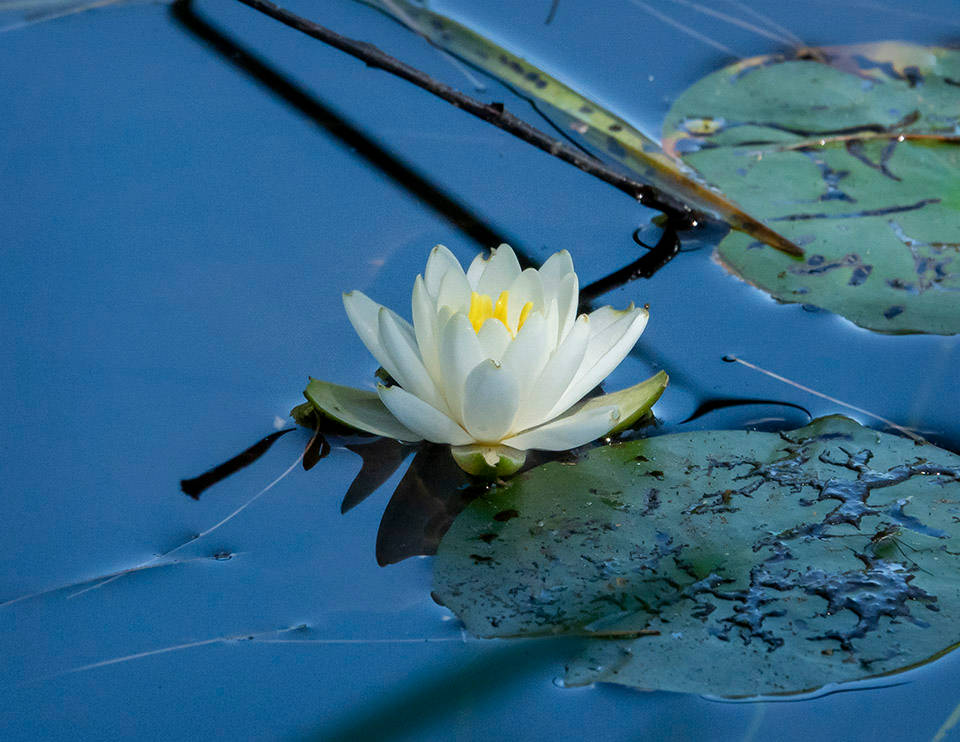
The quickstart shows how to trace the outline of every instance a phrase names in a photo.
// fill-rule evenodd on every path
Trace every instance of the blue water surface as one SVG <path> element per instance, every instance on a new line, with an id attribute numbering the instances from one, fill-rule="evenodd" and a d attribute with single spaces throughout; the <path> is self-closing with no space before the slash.
<path id="1" fill-rule="evenodd" d="M 584 286 L 639 256 L 631 234 L 654 216 L 621 193 L 406 84 L 229 0 L 202 0 L 191 5 L 118 4 L 41 22 L 18 7 L 0 34 L 0 184 L 3 194 L 0 338 L 0 473 L 0 738 L 5 740 L 220 739 L 661 739 L 666 740 L 955 739 L 949 718 L 960 700 L 957 656 L 874 683 L 880 689 L 847 688 L 809 700 L 731 703 L 672 693 L 642 693 L 606 684 L 571 690 L 555 682 L 575 648 L 563 642 L 475 641 L 430 596 L 431 558 L 421 556 L 381 569 L 373 554 L 380 517 L 403 470 L 343 517 L 339 501 L 360 466 L 360 457 L 340 446 L 308 472 L 296 463 L 310 435 L 290 432 L 254 464 L 191 500 L 178 485 L 288 423 L 308 375 L 357 386 L 370 385 L 376 366 L 344 318 L 340 292 L 357 288 L 408 315 L 411 284 L 432 245 L 444 242 L 464 261 L 494 242 L 506 239 L 535 263 L 563 247 L 572 253 Z M 957 337 L 874 335 L 830 313 L 777 303 L 714 265 L 708 248 L 684 252 L 654 277 L 614 290 L 603 301 L 650 303 L 651 321 L 637 348 L 608 381 L 612 390 L 666 368 L 672 384 L 656 409 L 664 431 L 805 422 L 806 416 L 784 407 L 733 408 L 681 423 L 702 401 L 716 397 L 757 397 L 799 404 L 815 415 L 843 412 L 883 430 L 880 422 L 721 358 L 730 353 L 960 449 Z M 737 25 L 688 2 L 560 0 L 547 25 L 552 3 L 451 0 L 431 6 L 472 25 L 655 133 L 671 99 L 700 76 L 734 58 L 786 48 L 791 34 L 812 45 L 896 38 L 946 44 L 960 31 L 953 0 L 907 6 L 887 0 L 713 3 Z M 436 76 L 548 128 L 528 103 L 487 78 L 484 91 L 435 50 L 392 20 L 352 0 L 290 5 L 345 35 L 369 40 Z"/>

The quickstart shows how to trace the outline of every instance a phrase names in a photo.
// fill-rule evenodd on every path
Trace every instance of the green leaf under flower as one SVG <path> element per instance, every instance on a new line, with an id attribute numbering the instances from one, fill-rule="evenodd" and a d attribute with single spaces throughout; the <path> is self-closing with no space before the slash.
<path id="1" fill-rule="evenodd" d="M 435 564 L 434 595 L 460 617 L 472 633 L 485 637 L 568 635 L 588 637 L 583 652 L 567 667 L 567 683 L 614 682 L 634 687 L 733 696 L 795 692 L 900 671 L 938 657 L 960 641 L 960 455 L 866 428 L 844 417 L 831 416 L 789 433 L 710 431 L 654 437 L 593 449 L 574 463 L 550 463 L 521 474 L 477 500 L 461 513 L 441 542 Z"/>

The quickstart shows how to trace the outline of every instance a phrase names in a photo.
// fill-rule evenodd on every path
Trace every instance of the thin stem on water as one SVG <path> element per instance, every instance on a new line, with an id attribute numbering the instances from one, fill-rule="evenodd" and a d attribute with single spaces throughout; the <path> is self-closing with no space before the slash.
<path id="1" fill-rule="evenodd" d="M 369 66 L 383 70 L 414 84 L 462 110 L 483 120 L 557 158 L 621 190 L 644 205 L 669 215 L 683 223 L 689 224 L 701 217 L 680 200 L 653 187 L 636 181 L 609 167 L 600 161 L 548 135 L 506 110 L 501 103 L 485 103 L 435 79 L 418 69 L 386 53 L 371 43 L 351 39 L 265 0 L 239 0 L 243 4 L 362 61 Z"/>

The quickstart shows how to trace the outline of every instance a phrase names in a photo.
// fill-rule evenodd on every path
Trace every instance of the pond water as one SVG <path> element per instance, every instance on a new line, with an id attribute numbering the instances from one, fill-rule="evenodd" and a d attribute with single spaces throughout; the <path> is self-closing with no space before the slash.
<path id="1" fill-rule="evenodd" d="M 178 486 L 288 423 L 308 375 L 359 387 L 377 368 L 344 318 L 340 292 L 356 288 L 406 315 L 412 281 L 434 243 L 444 243 L 464 262 L 496 240 L 509 242 L 536 264 L 563 247 L 572 253 L 583 286 L 639 256 L 631 234 L 654 216 L 623 194 L 382 72 L 378 72 L 237 3 L 220 0 L 187 5 L 121 4 L 41 21 L 33 8 L 0 2 L 0 70 L 2 177 L 2 427 L 0 581 L 0 736 L 4 739 L 484 739 L 494 736 L 529 739 L 952 739 L 956 734 L 958 656 L 867 684 L 832 688 L 808 698 L 733 703 L 682 694 L 637 692 L 605 683 L 571 690 L 557 681 L 573 648 L 562 641 L 480 641 L 467 636 L 451 613 L 432 602 L 429 556 L 378 567 L 374 551 L 380 519 L 404 468 L 344 516 L 340 501 L 362 462 L 340 444 L 308 472 L 297 463 L 310 434 L 301 430 L 283 436 L 258 461 L 192 499 Z M 783 405 L 731 407 L 683 422 L 705 400 L 751 397 L 799 405 L 814 416 L 841 412 L 883 430 L 884 424 L 738 364 L 722 363 L 729 353 L 920 432 L 948 450 L 960 451 L 957 337 L 871 334 L 828 312 L 777 303 L 714 265 L 704 236 L 655 275 L 609 292 L 602 303 L 650 303 L 649 328 L 607 385 L 614 390 L 665 368 L 672 382 L 656 409 L 661 431 L 802 426 L 808 416 Z M 699 77 L 733 59 L 782 49 L 793 35 L 812 45 L 896 38 L 945 45 L 960 33 L 953 0 L 908 6 L 886 0 L 720 3 L 654 2 L 564 0 L 517 4 L 461 1 L 431 5 L 512 48 L 655 134 L 671 99 Z M 354 1 L 289 6 L 348 36 L 368 40 L 437 77 L 548 127 L 526 100 L 485 77 L 482 92 L 456 65 L 390 19 Z"/>

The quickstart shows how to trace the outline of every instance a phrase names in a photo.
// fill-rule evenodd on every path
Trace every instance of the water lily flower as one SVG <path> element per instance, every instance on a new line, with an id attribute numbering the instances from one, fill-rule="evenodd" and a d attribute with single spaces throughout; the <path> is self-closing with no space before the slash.
<path id="1" fill-rule="evenodd" d="M 455 256 L 441 244 L 432 249 L 423 275 L 417 275 L 412 292 L 412 324 L 357 290 L 345 293 L 342 300 L 354 329 L 393 383 L 379 383 L 375 393 L 312 380 L 305 394 L 316 409 L 339 422 L 370 433 L 410 442 L 424 440 L 451 445 L 456 462 L 469 473 L 490 477 L 510 475 L 522 466 L 527 449 L 560 451 L 576 447 L 630 425 L 656 401 L 668 381 L 663 371 L 645 382 L 613 394 L 584 399 L 628 354 L 647 324 L 648 310 L 632 306 L 618 311 L 608 306 L 577 316 L 579 285 L 569 252 L 560 250 L 538 269 L 521 270 L 515 252 L 506 244 L 492 250 L 489 258 L 478 255 L 465 273 Z"/>

